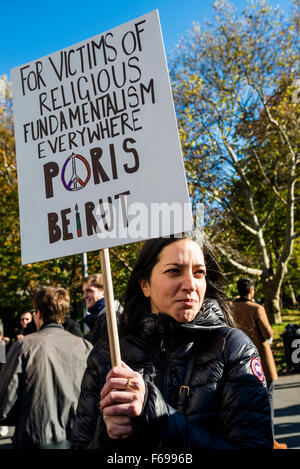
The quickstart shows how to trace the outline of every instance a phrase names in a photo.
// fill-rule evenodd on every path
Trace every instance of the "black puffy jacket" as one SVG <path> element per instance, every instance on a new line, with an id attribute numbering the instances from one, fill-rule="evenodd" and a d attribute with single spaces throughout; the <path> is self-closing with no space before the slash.
<path id="1" fill-rule="evenodd" d="M 228 327 L 224 322 L 222 313 L 217 303 L 213 300 L 206 300 L 200 312 L 191 323 L 183 324 L 177 322 L 165 314 L 147 315 L 141 319 L 138 335 L 122 337 L 120 343 L 122 360 L 143 376 L 146 386 L 146 394 L 142 414 L 133 420 L 136 427 L 135 434 L 128 438 L 115 440 L 109 438 L 99 408 L 99 395 L 110 367 L 110 362 L 107 342 L 99 341 L 90 354 L 86 371 L 83 380 L 72 437 L 71 448 L 99 448 L 105 452 L 125 450 L 129 455 L 131 447 L 133 452 L 145 450 L 163 450 L 224 449 L 273 448 L 268 398 L 262 378 L 251 365 L 258 357 L 257 350 L 251 341 L 241 330 Z M 177 411 L 177 405 L 180 387 L 187 384 L 190 390 L 184 413 Z M 184 383 L 185 372 L 190 355 L 196 354 L 190 383 Z"/>

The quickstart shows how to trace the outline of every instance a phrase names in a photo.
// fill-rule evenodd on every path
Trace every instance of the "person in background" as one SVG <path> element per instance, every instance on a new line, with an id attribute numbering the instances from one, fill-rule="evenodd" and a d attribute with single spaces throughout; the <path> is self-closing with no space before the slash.
<path id="1" fill-rule="evenodd" d="M 268 397 L 260 368 L 251 366 L 254 360 L 258 364 L 258 353 L 248 336 L 235 327 L 225 293 L 225 278 L 213 249 L 203 233 L 197 231 L 184 234 L 180 237 L 164 237 L 146 241 L 133 268 L 124 297 L 124 310 L 120 317 L 120 345 L 122 364 L 111 368 L 108 337 L 101 336 L 89 356 L 87 369 L 84 375 L 71 440 L 71 449 L 89 448 L 98 449 L 100 457 L 115 452 L 129 454 L 171 451 L 190 452 L 195 449 L 271 449 L 273 445 Z"/>
<path id="2" fill-rule="evenodd" d="M 4 336 L 3 323 L 1 319 L 0 320 L 0 371 L 2 366 L 6 361 L 6 351 L 7 347 L 10 342 L 10 341 L 9 337 Z M 0 426 L 0 436 L 1 438 L 5 438 L 9 434 L 9 430 L 8 426 Z"/>
<path id="3" fill-rule="evenodd" d="M 19 339 L 23 338 L 26 333 L 25 331 L 27 327 L 32 321 L 32 315 L 33 311 L 29 311 L 22 313 L 20 317 L 21 330 L 20 331 L 17 335 L 17 339 L 19 340 Z M 34 332 L 36 330 L 35 328 Z M 30 328 L 29 326 L 29 328 L 28 331 Z"/>
<path id="4" fill-rule="evenodd" d="M 268 395 L 271 411 L 273 438 L 274 438 L 274 383 L 278 378 L 276 366 L 270 344 L 273 338 L 273 331 L 268 319 L 264 306 L 255 302 L 254 298 L 255 294 L 255 285 L 252 279 L 243 277 L 238 280 L 237 285 L 239 296 L 233 303 L 232 309 L 235 320 L 238 327 L 249 336 L 258 350 L 262 365 L 262 368 L 266 378 Z M 286 443 L 279 443 L 274 439 L 274 449 L 287 449 Z"/>
<path id="5" fill-rule="evenodd" d="M 80 324 L 75 320 L 71 318 L 70 317 L 69 312 L 67 312 L 65 318 L 63 325 L 64 329 L 73 334 L 80 337 L 82 336 L 81 331 Z M 27 335 L 37 331 L 35 321 L 28 321 L 27 324 L 17 336 L 18 339 L 20 339 Z M 29 313 L 32 315 L 34 314 L 34 310 L 33 310 Z"/>
<path id="6" fill-rule="evenodd" d="M 0 370 L 3 363 L 5 363 L 6 359 L 6 355 L 9 347 L 11 343 L 10 338 L 4 335 L 4 328 L 2 319 L 0 319 L 0 346 L 1 344 L 0 353 Z"/>
<path id="7" fill-rule="evenodd" d="M 8 353 L 6 362 L 1 369 L 0 378 L 0 423 L 15 426 L 12 447 L 18 449 L 28 448 L 45 449 L 65 449 L 69 447 L 69 440 L 74 419 L 83 374 L 86 368 L 87 358 L 92 348 L 91 343 L 64 330 L 63 325 L 66 313 L 69 309 L 70 299 L 68 292 L 62 288 L 48 286 L 39 288 L 33 294 L 34 318 L 37 332 L 30 334 L 15 342 Z"/>
<path id="8" fill-rule="evenodd" d="M 104 293 L 103 279 L 102 274 L 96 273 L 88 276 L 83 279 L 82 284 L 83 299 L 85 300 L 88 313 L 84 319 L 84 323 L 88 326 L 89 330 L 85 337 L 94 345 L 101 336 L 106 334 L 107 327 L 106 320 L 106 311 Z M 116 313 L 118 320 L 122 310 L 122 308 L 119 302 L 115 299 L 115 307 Z"/>
<path id="9" fill-rule="evenodd" d="M 2 364 L 6 362 L 6 342 L 0 331 L 0 371 L 1 369 Z"/>
<path id="10" fill-rule="evenodd" d="M 63 325 L 64 329 L 73 334 L 79 337 L 81 337 L 82 336 L 80 324 L 74 319 L 73 320 L 70 316 L 70 312 L 68 311 L 65 318 Z"/>
<path id="11" fill-rule="evenodd" d="M 6 337 L 1 334 L 1 330 L 0 333 L 0 347 L 1 345 L 0 352 L 0 371 L 1 369 L 2 364 L 6 362 L 6 358 L 7 346 L 9 345 L 10 341 L 9 337 Z"/>

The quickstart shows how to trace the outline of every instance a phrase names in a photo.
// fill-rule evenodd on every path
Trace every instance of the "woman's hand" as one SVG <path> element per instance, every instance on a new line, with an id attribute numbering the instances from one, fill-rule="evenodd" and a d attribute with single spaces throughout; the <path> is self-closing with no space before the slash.
<path id="1" fill-rule="evenodd" d="M 142 410 L 145 396 L 145 386 L 144 381 L 141 375 L 129 368 L 123 361 L 120 367 L 115 367 L 111 369 L 107 376 L 105 385 L 103 387 L 100 396 L 100 408 L 103 413 L 103 418 L 106 425 L 108 434 L 112 439 L 121 438 L 126 438 L 134 432 L 131 418 L 139 416 Z"/>

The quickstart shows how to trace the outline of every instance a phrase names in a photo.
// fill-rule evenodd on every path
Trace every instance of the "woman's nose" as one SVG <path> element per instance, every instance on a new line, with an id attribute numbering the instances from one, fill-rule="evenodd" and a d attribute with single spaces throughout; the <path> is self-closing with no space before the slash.
<path id="1" fill-rule="evenodd" d="M 182 284 L 182 288 L 185 290 L 189 291 L 193 291 L 196 289 L 196 285 L 195 278 L 193 274 L 193 272 L 187 272 L 183 275 Z"/>

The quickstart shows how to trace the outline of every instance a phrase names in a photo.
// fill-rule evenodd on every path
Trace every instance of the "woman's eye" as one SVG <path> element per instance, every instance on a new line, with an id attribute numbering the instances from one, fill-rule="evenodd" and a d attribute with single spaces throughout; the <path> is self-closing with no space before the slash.
<path id="1" fill-rule="evenodd" d="M 206 271 L 202 269 L 200 269 L 196 271 L 194 275 L 195 275 L 199 277 L 201 276 L 202 277 L 206 275 Z"/>
<path id="2" fill-rule="evenodd" d="M 179 269 L 177 268 L 171 268 L 167 270 L 166 273 L 179 273 Z"/>

